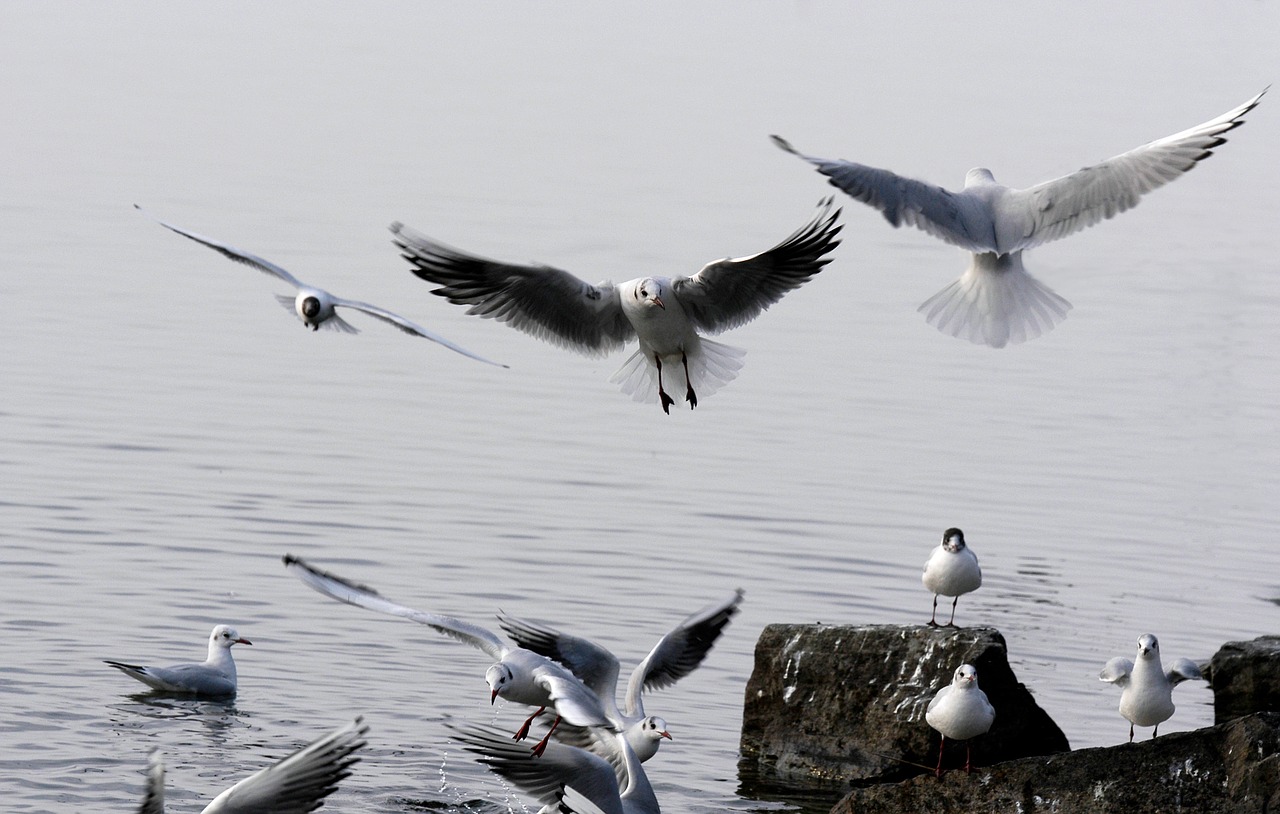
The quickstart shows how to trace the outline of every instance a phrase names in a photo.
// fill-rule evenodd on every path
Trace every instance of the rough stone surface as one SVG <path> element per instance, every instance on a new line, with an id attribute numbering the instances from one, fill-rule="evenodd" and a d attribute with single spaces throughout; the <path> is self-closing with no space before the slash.
<path id="1" fill-rule="evenodd" d="M 1194 812 L 1198 814 L 1266 814 L 1280 811 L 1280 713 L 1262 713 L 1209 728 L 1167 735 L 1133 744 L 1087 749 L 1049 757 L 1029 758 L 979 769 L 968 775 L 961 771 L 949 772 L 940 779 L 923 775 L 901 783 L 856 788 L 832 809 L 832 814 L 972 814 L 988 812 L 1122 814 L 1155 814 L 1159 812 Z"/>
<path id="2" fill-rule="evenodd" d="M 1250 641 L 1225 643 L 1212 658 L 1207 674 L 1214 695 L 1215 723 L 1223 723 L 1242 716 L 1265 711 L 1280 711 L 1280 636 L 1266 636 Z"/>
<path id="3" fill-rule="evenodd" d="M 924 710 L 936 691 L 950 683 L 954 670 L 965 662 L 975 665 L 981 686 L 998 712 L 991 732 L 972 741 L 974 766 L 1070 749 L 1066 737 L 1009 669 L 1005 640 L 991 628 L 932 628 L 925 626 L 768 625 L 756 644 L 754 671 L 747 685 L 741 743 L 740 781 L 756 792 L 847 788 L 858 784 L 901 779 L 930 770 L 937 762 L 939 735 L 924 722 Z M 945 765 L 964 765 L 964 747 L 948 743 Z"/>

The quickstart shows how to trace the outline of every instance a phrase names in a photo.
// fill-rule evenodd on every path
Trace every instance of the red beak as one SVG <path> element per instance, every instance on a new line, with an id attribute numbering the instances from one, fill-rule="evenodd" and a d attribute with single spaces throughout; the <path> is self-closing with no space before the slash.
<path id="1" fill-rule="evenodd" d="M 252 642 L 244 638 L 239 638 L 233 641 L 236 643 L 248 645 L 252 645 Z"/>
<path id="2" fill-rule="evenodd" d="M 668 739 L 673 739 L 672 735 L 667 731 L 663 731 L 659 733 L 661 737 Z"/>
<path id="3" fill-rule="evenodd" d="M 495 689 L 491 691 L 491 705 L 493 705 L 499 692 Z"/>
<path id="4" fill-rule="evenodd" d="M 656 305 L 664 310 L 665 310 L 665 305 L 660 297 L 654 296 L 653 300 Z"/>

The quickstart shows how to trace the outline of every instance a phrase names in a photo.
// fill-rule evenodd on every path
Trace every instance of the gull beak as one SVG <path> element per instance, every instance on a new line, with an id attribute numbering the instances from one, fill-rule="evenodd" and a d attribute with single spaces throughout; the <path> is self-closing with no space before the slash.
<path id="1" fill-rule="evenodd" d="M 654 296 L 652 299 L 655 304 L 659 307 L 665 310 L 665 305 L 660 297 Z"/>
<path id="2" fill-rule="evenodd" d="M 247 639 L 243 638 L 239 638 L 233 641 L 238 644 L 252 645 L 252 642 Z"/>
<path id="3" fill-rule="evenodd" d="M 663 730 L 659 734 L 662 738 L 671 739 L 673 740 L 673 738 L 669 731 Z"/>
<path id="4" fill-rule="evenodd" d="M 498 695 L 498 690 L 494 689 L 491 692 L 491 705 L 494 704 Z"/>

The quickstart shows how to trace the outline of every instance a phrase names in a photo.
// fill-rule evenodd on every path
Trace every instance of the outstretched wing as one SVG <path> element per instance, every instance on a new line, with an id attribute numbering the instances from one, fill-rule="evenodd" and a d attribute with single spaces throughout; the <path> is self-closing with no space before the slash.
<path id="1" fill-rule="evenodd" d="M 818 158 L 801 153 L 783 138 L 773 135 L 772 139 L 778 147 L 807 161 L 829 178 L 829 183 L 859 201 L 879 210 L 894 228 L 904 224 L 916 227 L 944 241 L 971 251 L 990 251 L 993 238 L 991 219 L 977 203 L 963 195 L 882 169 L 847 161 Z"/>
<path id="2" fill-rule="evenodd" d="M 1224 134 L 1244 124 L 1243 117 L 1259 103 L 1264 91 L 1223 115 L 1191 128 L 1146 144 L 1097 164 L 1059 178 L 1011 194 L 1008 207 L 1025 207 L 1032 228 L 1018 248 L 1028 248 L 1074 233 L 1136 206 L 1143 195 L 1180 177 L 1213 153 L 1213 149 L 1227 142 Z"/>
<path id="3" fill-rule="evenodd" d="M 672 285 L 678 299 L 693 323 L 707 333 L 716 333 L 737 327 L 750 321 L 790 291 L 804 284 L 831 260 L 825 256 L 841 243 L 836 237 L 842 228 L 836 222 L 841 210 L 831 211 L 833 203 L 830 197 L 819 203 L 819 210 L 812 220 L 776 246 L 764 252 L 741 258 L 728 258 L 707 264 L 695 276 L 674 278 Z"/>
<path id="4" fill-rule="evenodd" d="M 304 287 L 293 275 L 281 267 L 262 258 L 213 239 L 186 230 L 168 223 L 152 215 L 146 210 L 135 203 L 136 209 L 162 226 L 174 232 L 211 248 L 234 261 L 243 263 L 280 279 L 297 288 Z"/>
<path id="5" fill-rule="evenodd" d="M 622 311 L 619 293 L 611 282 L 593 286 L 567 272 L 547 266 L 522 266 L 490 260 L 453 249 L 397 222 L 390 226 L 403 257 L 411 263 L 416 276 L 442 286 L 431 292 L 457 304 L 469 305 L 468 313 L 495 319 L 534 336 L 572 350 L 594 355 L 602 355 L 621 348 L 635 333 Z"/>
<path id="6" fill-rule="evenodd" d="M 1185 658 L 1178 658 L 1166 672 L 1166 678 L 1172 685 L 1176 685 L 1186 680 L 1200 680 L 1204 677 L 1198 665 L 1192 660 Z"/>
<path id="7" fill-rule="evenodd" d="M 336 600 L 367 609 L 407 619 L 429 626 L 441 633 L 477 648 L 499 661 L 507 651 L 506 645 L 492 632 L 479 626 L 452 617 L 416 610 L 393 602 L 383 597 L 372 588 L 348 580 L 310 565 L 300 558 L 287 554 L 282 558 L 286 568 L 313 589 Z"/>
<path id="8" fill-rule="evenodd" d="M 614 709 L 617 683 L 620 669 L 619 662 L 615 655 L 603 647 L 587 639 L 566 634 L 550 626 L 521 619 L 501 612 L 498 616 L 500 626 L 519 646 L 562 664 L 598 696 L 607 709 Z"/>
<path id="9" fill-rule="evenodd" d="M 382 308 L 366 303 L 337 297 L 333 297 L 334 305 L 352 308 L 382 320 L 409 334 L 428 339 L 467 357 L 489 364 L 505 368 L 509 366 L 494 362 L 476 354 L 429 330 L 399 315 Z"/>
<path id="10" fill-rule="evenodd" d="M 697 668 L 703 661 L 738 609 L 744 593 L 738 588 L 733 596 L 724 601 L 712 604 L 689 616 L 671 631 L 664 635 L 646 657 L 635 669 L 629 679 L 626 696 L 626 711 L 628 715 L 643 716 L 642 692 L 647 689 L 658 689 L 671 685 Z"/>
<path id="11" fill-rule="evenodd" d="M 351 767 L 361 759 L 352 753 L 364 746 L 368 728 L 358 716 L 353 722 L 301 748 L 282 760 L 240 782 L 220 794 L 204 810 L 203 814 L 259 814 L 266 811 L 275 814 L 305 814 L 320 807 L 324 798 L 337 789 L 339 783 L 351 774 Z"/>
<path id="12" fill-rule="evenodd" d="M 157 750 L 153 750 L 150 756 L 146 789 L 143 800 L 138 810 L 138 814 L 164 814 L 165 810 L 164 785 L 165 770 L 162 758 Z"/>
<path id="13" fill-rule="evenodd" d="M 1121 687 L 1127 684 L 1133 669 L 1133 663 L 1130 659 L 1123 657 L 1115 657 L 1107 662 L 1099 675 L 1099 680 L 1110 683 L 1114 683 Z"/>

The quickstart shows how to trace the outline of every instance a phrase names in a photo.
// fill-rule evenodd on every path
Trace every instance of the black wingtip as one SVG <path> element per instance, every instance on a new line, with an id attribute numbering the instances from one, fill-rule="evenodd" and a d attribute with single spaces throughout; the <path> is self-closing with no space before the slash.
<path id="1" fill-rule="evenodd" d="M 780 136 L 774 134 L 769 136 L 770 138 L 776 146 L 785 151 L 797 156 L 801 155 L 788 141 Z"/>

